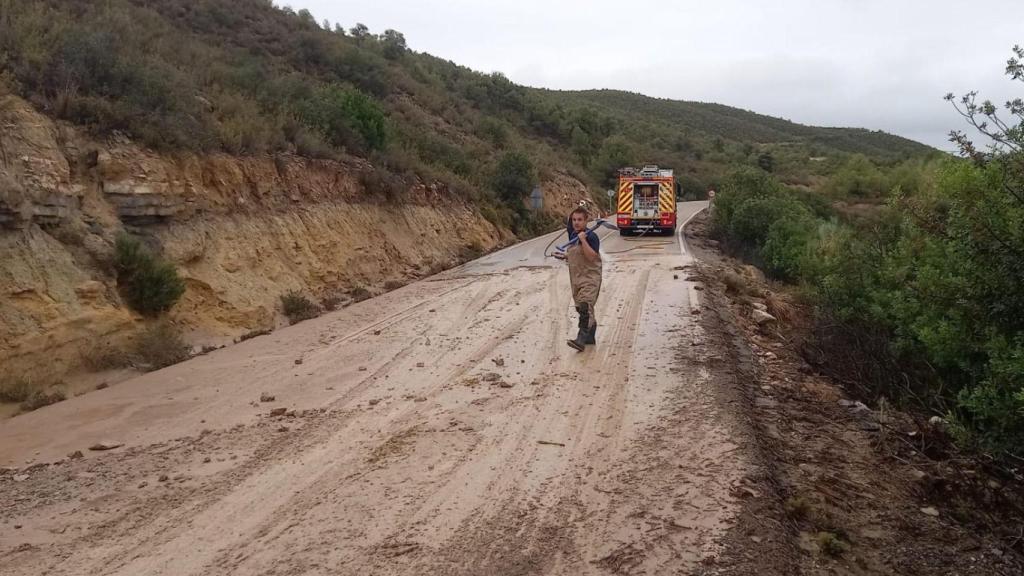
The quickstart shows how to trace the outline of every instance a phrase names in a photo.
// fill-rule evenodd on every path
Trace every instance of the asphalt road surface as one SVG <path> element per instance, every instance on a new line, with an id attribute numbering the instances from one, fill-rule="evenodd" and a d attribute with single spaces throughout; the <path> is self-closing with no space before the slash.
<path id="1" fill-rule="evenodd" d="M 714 553 L 738 506 L 732 490 L 747 471 L 712 394 L 696 313 L 697 295 L 684 269 L 691 261 L 682 236 L 623 238 L 609 230 L 603 233 L 604 281 L 598 308 L 598 345 L 580 354 L 564 344 L 576 326 L 566 265 L 544 254 L 565 239 L 564 232 L 534 239 L 346 309 L 0 423 L 0 465 L 19 468 L 0 475 L 0 567 L 10 575 L 434 574 L 685 574 Z M 707 203 L 680 203 L 680 223 L 704 208 Z M 87 450 L 101 440 L 124 445 L 104 453 Z M 288 410 L 285 416 L 270 416 L 274 407 Z M 64 458 L 79 449 L 84 458 Z"/>

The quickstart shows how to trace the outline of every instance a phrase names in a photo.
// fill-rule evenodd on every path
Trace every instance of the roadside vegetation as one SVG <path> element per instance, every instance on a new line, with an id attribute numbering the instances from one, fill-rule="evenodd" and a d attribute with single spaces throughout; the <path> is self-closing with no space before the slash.
<path id="1" fill-rule="evenodd" d="M 300 291 L 290 291 L 281 296 L 282 310 L 283 314 L 289 319 L 289 324 L 295 324 L 305 320 L 315 318 L 321 315 L 322 309 Z"/>
<path id="2" fill-rule="evenodd" d="M 66 399 L 66 394 L 63 389 L 64 383 L 55 381 L 36 381 L 26 376 L 17 376 L 7 373 L 0 373 L 0 402 L 18 404 L 21 412 L 29 412 Z"/>
<path id="3" fill-rule="evenodd" d="M 947 418 L 955 437 L 964 445 L 1009 459 L 1024 458 L 1024 125 L 1024 103 L 1019 99 L 1006 103 L 1007 114 L 1018 123 L 1002 120 L 997 107 L 971 93 L 958 100 L 948 97 L 966 120 L 988 138 L 990 146 L 980 150 L 960 131 L 950 137 L 961 148 L 961 156 L 887 166 L 853 155 L 823 186 L 824 195 L 810 195 L 784 184 L 767 171 L 747 167 L 728 176 L 713 209 L 716 231 L 735 252 L 760 265 L 774 278 L 800 285 L 817 310 L 815 344 L 824 356 L 823 367 L 848 384 L 861 387 L 864 394 L 915 403 Z M 1013 80 L 1024 81 L 1024 50 L 1016 47 L 1006 71 Z"/>
<path id="4" fill-rule="evenodd" d="M 0 0 L 0 87 L 19 94 L 53 116 L 87 127 L 99 138 L 120 132 L 158 150 L 224 151 L 235 154 L 294 153 L 318 159 L 357 155 L 371 160 L 377 168 L 367 188 L 395 200 L 414 179 L 442 183 L 473 202 L 489 220 L 527 237 L 553 224 L 536 218 L 523 205 L 533 186 L 558 170 L 579 178 L 600 195 L 618 167 L 650 162 L 676 168 L 686 196 L 700 197 L 721 182 L 731 165 L 741 164 L 768 168 L 785 183 L 813 187 L 856 153 L 888 166 L 935 152 L 924 146 L 895 136 L 863 130 L 809 127 L 720 105 L 668 101 L 617 91 L 563 92 L 524 88 L 498 73 L 484 74 L 411 49 L 399 31 L 372 32 L 361 24 L 318 22 L 309 11 L 276 7 L 268 0 L 46 0 L 31 2 Z"/>
<path id="5" fill-rule="evenodd" d="M 126 302 L 136 311 L 147 316 L 154 317 L 169 310 L 185 292 L 185 286 L 173 263 L 165 260 L 152 253 L 139 239 L 123 234 L 116 239 L 114 265 L 117 275 L 118 286 Z"/>

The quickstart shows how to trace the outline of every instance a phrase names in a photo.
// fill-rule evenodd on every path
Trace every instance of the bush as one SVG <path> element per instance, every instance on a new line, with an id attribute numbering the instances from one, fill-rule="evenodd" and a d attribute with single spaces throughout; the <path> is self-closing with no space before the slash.
<path id="1" fill-rule="evenodd" d="M 322 134 L 327 141 L 336 146 L 350 148 L 356 151 L 383 150 L 388 142 L 387 116 L 373 98 L 358 90 L 343 88 L 337 85 L 328 85 L 319 89 L 307 100 L 299 105 L 298 112 L 300 117 L 306 125 Z"/>
<path id="2" fill-rule="evenodd" d="M 760 251 L 768 273 L 775 278 L 792 281 L 798 280 L 809 248 L 815 237 L 817 222 L 806 213 L 798 212 L 784 215 L 771 223 Z"/>
<path id="3" fill-rule="evenodd" d="M 26 399 L 20 405 L 21 411 L 28 412 L 66 400 L 66 395 L 64 391 L 59 389 L 52 389 L 47 391 L 41 390 L 36 390 Z"/>
<path id="4" fill-rule="evenodd" d="M 535 182 L 535 173 L 533 165 L 529 158 L 521 152 L 512 151 L 503 155 L 496 166 L 492 180 L 492 187 L 499 196 L 503 200 L 509 205 L 515 207 L 521 205 L 524 199 L 531 192 Z"/>
<path id="5" fill-rule="evenodd" d="M 819 532 L 816 539 L 821 553 L 832 557 L 836 557 L 840 556 L 848 550 L 849 545 L 842 540 L 837 534 L 830 532 Z"/>
<path id="6" fill-rule="evenodd" d="M 24 378 L 18 378 L 9 376 L 3 376 L 0 382 L 0 402 L 13 403 L 19 403 L 28 399 L 33 392 L 34 387 L 30 381 Z"/>
<path id="7" fill-rule="evenodd" d="M 118 286 L 129 305 L 135 310 L 147 316 L 155 316 L 172 308 L 184 293 L 185 286 L 174 265 L 153 255 L 138 239 L 123 234 L 116 239 L 114 267 L 117 273 Z"/>
<path id="8" fill-rule="evenodd" d="M 42 407 L 62 401 L 66 398 L 65 392 L 60 388 L 65 385 L 61 382 L 47 381 L 34 377 L 18 377 L 8 374 L 0 375 L 0 402 L 20 404 L 20 410 L 24 412 L 32 411 Z"/>
<path id="9" fill-rule="evenodd" d="M 360 286 L 356 286 L 349 290 L 349 295 L 353 302 L 359 302 L 367 300 L 372 298 L 372 294 L 369 290 L 364 287 Z"/>
<path id="10" fill-rule="evenodd" d="M 299 322 L 317 317 L 321 314 L 321 309 L 307 297 L 299 291 L 291 291 L 281 296 L 282 307 L 284 315 L 289 319 L 290 324 L 295 324 Z"/>
<path id="11" fill-rule="evenodd" d="M 191 356 L 191 348 L 185 341 L 180 329 L 168 321 L 162 320 L 151 324 L 140 333 L 134 347 L 134 359 L 139 367 L 151 371 L 159 369 L 188 360 Z"/>
<path id="12" fill-rule="evenodd" d="M 128 353 L 113 346 L 108 342 L 97 341 L 88 346 L 87 348 L 81 351 L 81 358 L 83 366 L 90 371 L 96 372 L 125 367 L 131 365 L 131 359 Z"/>
<path id="13" fill-rule="evenodd" d="M 328 312 L 332 312 L 338 309 L 342 302 L 342 298 L 336 294 L 332 294 L 321 299 L 320 305 L 323 310 Z"/>

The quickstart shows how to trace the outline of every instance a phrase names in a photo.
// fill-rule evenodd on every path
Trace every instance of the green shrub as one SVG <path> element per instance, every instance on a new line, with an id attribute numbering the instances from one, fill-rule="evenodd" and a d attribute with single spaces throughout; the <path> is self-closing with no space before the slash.
<path id="1" fill-rule="evenodd" d="M 816 237 L 817 222 L 806 213 L 786 214 L 771 223 L 760 251 L 769 274 L 776 278 L 792 281 L 798 280 L 810 246 Z"/>
<path id="2" fill-rule="evenodd" d="M 153 255 L 138 239 L 123 234 L 116 239 L 114 266 L 117 273 L 118 285 L 122 294 L 133 309 L 145 315 L 154 316 L 171 309 L 184 293 L 185 286 L 174 265 Z"/>
<path id="3" fill-rule="evenodd" d="M 849 545 L 840 538 L 836 533 L 822 531 L 824 532 L 819 532 L 816 539 L 820 552 L 828 556 L 835 557 L 840 556 L 849 549 Z"/>
<path id="4" fill-rule="evenodd" d="M 288 292 L 281 296 L 282 307 L 284 315 L 289 319 L 290 324 L 295 324 L 299 322 L 317 317 L 321 314 L 321 309 L 311 300 L 299 291 L 297 290 Z"/>
<path id="5" fill-rule="evenodd" d="M 334 84 L 321 87 L 307 100 L 299 105 L 298 110 L 299 116 L 307 126 L 316 130 L 334 146 L 351 148 L 356 151 L 383 150 L 388 142 L 388 132 L 386 116 L 383 110 L 373 98 L 356 89 L 347 89 Z"/>
<path id="6" fill-rule="evenodd" d="M 504 154 L 499 161 L 495 169 L 492 179 L 492 187 L 499 196 L 503 200 L 510 206 L 518 206 L 522 204 L 524 198 L 531 192 L 535 182 L 535 172 L 532 162 L 523 152 L 512 151 Z"/>

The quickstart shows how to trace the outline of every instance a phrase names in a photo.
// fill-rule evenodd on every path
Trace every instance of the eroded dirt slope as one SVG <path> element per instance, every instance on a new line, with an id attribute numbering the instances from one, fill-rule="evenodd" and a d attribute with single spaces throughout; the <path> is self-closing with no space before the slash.
<path id="1" fill-rule="evenodd" d="M 224 154 L 156 153 L 118 136 L 98 141 L 72 126 L 49 119 L 16 96 L 0 96 L 0 364 L 4 377 L 55 381 L 79 367 L 99 343 L 126 350 L 142 321 L 121 302 L 111 266 L 115 237 L 124 232 L 134 233 L 173 262 L 186 281 L 186 294 L 170 315 L 195 344 L 221 344 L 252 330 L 272 327 L 279 322 L 280 295 L 295 290 L 317 300 L 332 296 L 345 303 L 354 292 L 378 293 L 455 265 L 514 238 L 509 231 L 496 229 L 468 200 L 439 184 L 395 177 L 358 158 L 314 160 L 286 154 L 237 157 Z M 554 174 L 541 184 L 547 210 L 560 214 L 589 193 L 584 185 L 565 174 Z"/>

